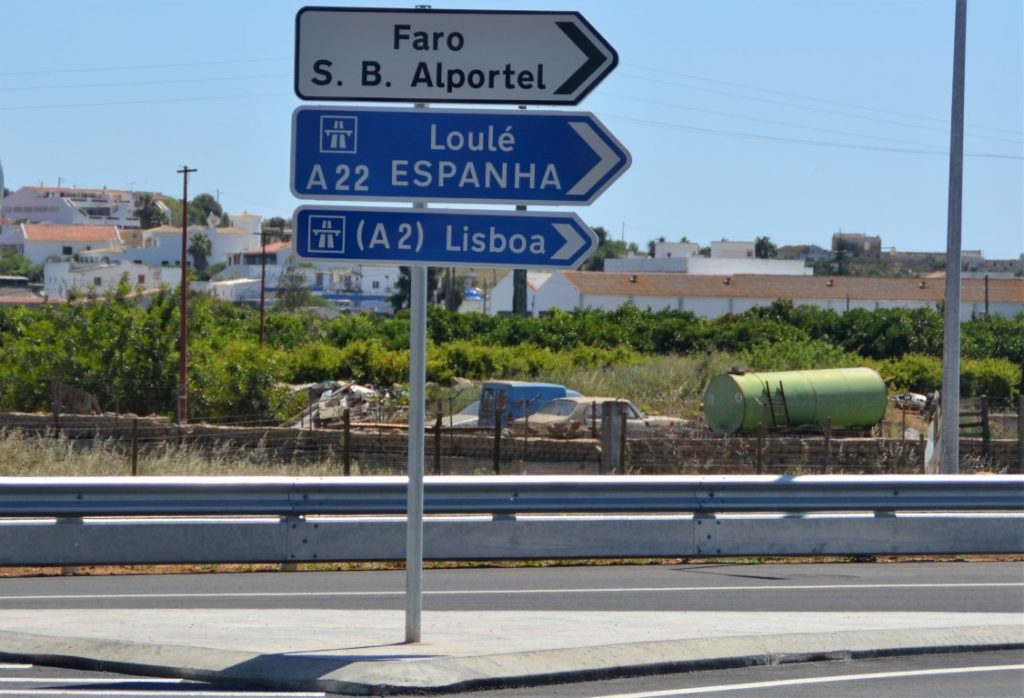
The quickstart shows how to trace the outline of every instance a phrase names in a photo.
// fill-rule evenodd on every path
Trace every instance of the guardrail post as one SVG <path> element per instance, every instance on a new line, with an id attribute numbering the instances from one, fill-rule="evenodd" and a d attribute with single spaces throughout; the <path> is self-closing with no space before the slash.
<path id="1" fill-rule="evenodd" d="M 69 525 L 82 525 L 84 522 L 83 518 L 79 517 L 59 517 L 56 522 L 58 526 Z M 60 569 L 61 576 L 74 576 L 78 571 L 80 567 L 73 565 L 62 565 Z"/>

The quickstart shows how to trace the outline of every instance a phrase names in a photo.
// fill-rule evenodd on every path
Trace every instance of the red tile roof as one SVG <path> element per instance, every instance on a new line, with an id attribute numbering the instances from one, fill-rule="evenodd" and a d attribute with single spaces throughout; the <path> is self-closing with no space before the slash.
<path id="1" fill-rule="evenodd" d="M 702 275 L 669 273 L 581 272 L 565 272 L 566 279 L 583 294 L 587 296 L 733 298 L 800 300 L 832 300 L 940 302 L 945 297 L 944 279 L 830 276 L 746 275 Z M 991 303 L 1024 303 L 1024 278 L 990 279 L 988 283 L 988 296 Z M 982 302 L 985 298 L 985 279 L 961 279 L 961 297 L 964 302 Z"/>
<path id="2" fill-rule="evenodd" d="M 116 226 L 80 225 L 59 225 L 29 224 L 23 224 L 26 240 L 34 242 L 94 242 L 115 243 L 120 242 Z"/>
<path id="3" fill-rule="evenodd" d="M 266 251 L 268 254 L 275 253 L 285 250 L 290 249 L 292 246 L 290 241 L 279 241 L 266 244 Z M 243 254 L 250 255 L 258 255 L 262 254 L 262 246 L 257 246 L 257 247 L 245 250 Z"/>

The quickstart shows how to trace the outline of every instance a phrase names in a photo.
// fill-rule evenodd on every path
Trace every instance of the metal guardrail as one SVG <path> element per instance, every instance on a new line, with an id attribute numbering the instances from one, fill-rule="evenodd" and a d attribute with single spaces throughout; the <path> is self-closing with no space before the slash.
<path id="1" fill-rule="evenodd" d="M 668 557 L 1024 553 L 1024 476 L 880 476 L 773 476 L 429 477 L 425 485 L 424 560 L 491 560 Z M 165 478 L 0 478 L 0 566 L 248 562 L 399 561 L 406 559 L 406 478 L 169 477 Z"/>
<path id="2" fill-rule="evenodd" d="M 430 514 L 632 513 L 698 512 L 702 513 L 864 511 L 1024 511 L 1024 477 L 1018 476 L 874 476 L 536 476 L 426 477 L 425 482 L 425 513 Z M 284 477 L 110 477 L 102 478 L 0 478 L 0 517 L 179 516 L 267 515 L 287 516 L 403 514 L 406 510 L 406 478 L 397 477 L 319 478 Z"/>

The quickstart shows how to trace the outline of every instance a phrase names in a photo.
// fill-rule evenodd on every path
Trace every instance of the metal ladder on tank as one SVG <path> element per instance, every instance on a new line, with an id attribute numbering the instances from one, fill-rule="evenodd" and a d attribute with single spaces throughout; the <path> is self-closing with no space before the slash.
<path id="1" fill-rule="evenodd" d="M 767 382 L 765 384 L 765 392 L 769 406 L 772 423 L 773 428 L 788 427 L 790 423 L 789 415 L 783 385 L 780 379 L 774 398 L 773 397 L 771 388 Z"/>

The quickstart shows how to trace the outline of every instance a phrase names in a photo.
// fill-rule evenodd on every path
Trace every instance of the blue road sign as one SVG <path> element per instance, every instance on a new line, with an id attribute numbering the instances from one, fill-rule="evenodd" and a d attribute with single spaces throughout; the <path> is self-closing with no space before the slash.
<path id="1" fill-rule="evenodd" d="M 298 198 L 374 201 L 431 201 L 560 205 L 589 205 L 631 165 L 631 155 L 590 112 L 434 109 L 340 108 L 300 107 L 293 114 L 291 189 Z"/>
<path id="2" fill-rule="evenodd" d="M 567 213 L 438 209 L 330 207 L 302 206 L 295 211 L 293 236 L 296 253 L 300 258 L 384 264 L 462 267 L 500 267 L 542 269 L 573 269 L 583 262 L 598 245 L 597 236 L 575 214 Z"/>

